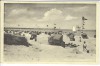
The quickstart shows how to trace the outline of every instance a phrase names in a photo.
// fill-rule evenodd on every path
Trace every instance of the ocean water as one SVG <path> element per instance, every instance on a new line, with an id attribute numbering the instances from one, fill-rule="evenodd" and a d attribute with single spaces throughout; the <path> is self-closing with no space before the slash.
<path id="1" fill-rule="evenodd" d="M 96 36 L 96 30 L 86 30 L 88 31 L 84 31 L 88 36 L 93 37 L 94 37 L 95 34 Z"/>
<path id="2" fill-rule="evenodd" d="M 85 30 L 82 32 L 86 33 L 89 37 L 94 37 L 95 34 L 96 36 L 96 30 Z M 80 31 L 76 31 L 78 32 L 75 34 L 79 36 L 81 33 Z"/>
<path id="3" fill-rule="evenodd" d="M 67 34 L 71 32 L 74 32 L 70 29 L 57 29 L 45 28 L 4 28 L 4 30 L 12 30 L 17 31 L 15 30 L 22 31 L 31 31 L 42 32 L 46 33 L 44 32 L 56 32 L 61 31 L 65 34 Z M 83 30 L 84 34 L 85 33 L 90 37 L 94 37 L 95 34 L 96 36 L 96 30 Z M 78 35 L 78 37 L 81 33 L 81 31 L 77 31 L 76 35 Z"/>

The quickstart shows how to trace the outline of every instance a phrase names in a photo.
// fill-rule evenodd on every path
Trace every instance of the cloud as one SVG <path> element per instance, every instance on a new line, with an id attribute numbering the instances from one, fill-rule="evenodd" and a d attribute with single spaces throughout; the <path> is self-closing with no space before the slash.
<path id="1" fill-rule="evenodd" d="M 82 11 L 80 12 L 87 11 L 89 7 L 87 6 L 81 6 L 79 7 L 75 7 L 69 8 L 71 7 L 68 8 L 66 8 L 75 12 L 79 12 Z"/>
<path id="2" fill-rule="evenodd" d="M 38 21 L 55 21 L 58 20 L 56 21 L 61 20 L 63 19 L 62 11 L 55 8 L 52 9 L 44 13 L 44 17 Z"/>
<path id="3" fill-rule="evenodd" d="M 34 17 L 36 16 L 31 16 L 31 18 L 29 17 L 25 17 L 23 16 L 34 15 L 34 11 L 29 11 L 26 9 L 13 9 L 10 14 L 11 17 L 14 16 L 12 17 L 16 16 L 14 17 L 18 16 L 18 17 L 14 19 L 10 18 L 9 20 L 9 18 L 5 20 L 8 21 L 8 27 L 9 25 L 10 24 L 15 23 L 12 25 L 10 26 L 15 26 L 16 24 L 16 28 L 17 27 L 19 23 L 21 28 L 21 26 L 24 27 L 38 27 L 38 26 L 43 28 L 46 28 L 46 25 L 49 25 L 50 28 L 53 28 L 54 27 L 54 23 L 55 23 L 57 27 L 63 28 L 64 26 L 62 25 L 67 25 L 68 23 L 69 22 L 66 23 L 66 20 L 67 20 L 76 19 L 76 17 L 71 17 L 73 16 L 69 15 L 66 17 L 64 15 L 63 16 L 63 11 L 56 8 L 53 8 L 49 10 L 44 12 L 43 16 L 40 18 Z M 65 21 L 65 17 L 66 19 Z M 37 26 L 35 25 L 39 25 Z"/>
<path id="4" fill-rule="evenodd" d="M 77 17 L 76 17 L 69 15 L 65 16 L 67 17 L 64 16 L 62 11 L 58 9 L 54 8 L 52 9 L 51 9 L 48 11 L 44 13 L 44 17 L 41 19 L 38 20 L 41 21 L 56 21 L 60 22 L 60 21 L 64 22 L 64 20 L 71 20 L 79 18 Z"/>
<path id="5" fill-rule="evenodd" d="M 65 17 L 65 20 L 70 20 L 77 19 L 79 17 L 74 17 L 70 15 L 69 15 Z"/>
<path id="6" fill-rule="evenodd" d="M 16 15 L 26 13 L 27 10 L 25 9 L 13 9 L 11 12 L 12 15 Z"/>
<path id="7" fill-rule="evenodd" d="M 85 6 L 81 7 L 77 7 L 74 11 L 87 11 L 88 7 L 89 6 Z"/>
<path id="8" fill-rule="evenodd" d="M 30 17 L 34 15 L 34 11 L 31 11 L 26 8 L 18 9 L 17 7 L 16 9 L 12 9 L 11 12 L 10 11 L 8 17 L 14 18 L 15 16 L 15 18 L 18 17 Z"/>
<path id="9" fill-rule="evenodd" d="M 86 30 L 88 27 L 89 29 L 94 28 L 96 28 L 92 25 L 95 25 L 95 19 L 96 21 L 95 17 L 96 11 L 94 4 L 93 6 L 91 5 L 67 5 L 69 4 L 65 5 L 54 5 L 56 6 L 52 5 L 51 7 L 51 3 L 49 6 L 47 3 L 47 6 L 42 4 L 42 7 L 40 3 L 40 5 L 34 5 L 36 6 L 30 5 L 31 6 L 27 5 L 26 4 L 26 8 L 25 6 L 21 4 L 22 5 L 17 6 L 19 5 L 16 5 L 12 7 L 12 5 L 8 6 L 10 7 L 5 8 L 5 26 L 6 26 L 10 27 L 8 26 L 16 27 L 14 26 L 18 27 L 18 24 L 23 27 L 38 27 L 36 26 L 37 24 L 40 28 L 44 27 L 45 29 L 46 25 L 49 25 L 50 28 L 53 28 L 54 27 L 54 23 L 56 23 L 56 25 L 59 29 L 59 27 L 63 29 L 63 28 L 67 29 L 71 29 L 73 27 L 71 26 L 77 25 L 81 25 L 81 17 L 84 16 L 89 20 L 86 21 L 88 21 L 85 26 L 86 26 Z"/>

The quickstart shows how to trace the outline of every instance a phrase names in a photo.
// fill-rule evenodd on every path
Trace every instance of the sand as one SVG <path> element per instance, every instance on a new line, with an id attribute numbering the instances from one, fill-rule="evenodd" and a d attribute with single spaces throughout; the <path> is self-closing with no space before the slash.
<path id="1" fill-rule="evenodd" d="M 44 34 L 40 36 L 38 36 L 38 39 L 36 43 L 34 40 L 29 40 L 29 37 L 28 36 L 26 37 L 28 41 L 32 46 L 27 47 L 23 45 L 4 45 L 4 61 L 7 62 L 34 62 L 32 63 L 37 62 L 66 62 L 77 61 L 92 62 L 90 61 L 95 62 L 96 60 L 96 39 L 92 37 L 88 37 L 90 38 L 88 39 L 83 40 L 82 38 L 82 42 L 79 42 L 79 36 L 74 37 L 76 38 L 76 41 L 72 43 L 78 44 L 76 45 L 81 45 L 76 48 L 64 47 L 66 48 L 64 48 L 60 46 L 49 45 L 48 42 L 48 35 L 44 35 Z M 87 53 L 86 51 L 83 51 L 82 44 L 83 46 L 83 41 L 86 41 L 87 47 L 87 48 L 90 52 L 91 53 Z M 78 53 L 75 52 L 77 51 Z"/>

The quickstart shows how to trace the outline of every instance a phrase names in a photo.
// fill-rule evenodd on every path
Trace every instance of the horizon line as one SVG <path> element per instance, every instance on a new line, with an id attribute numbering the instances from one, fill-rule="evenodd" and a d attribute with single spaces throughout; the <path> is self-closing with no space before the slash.
<path id="1" fill-rule="evenodd" d="M 4 27 L 4 29 L 8 28 L 17 29 L 55 29 L 53 28 L 37 28 L 27 27 L 29 28 L 25 27 L 27 28 L 23 27 Z M 95 29 L 83 29 L 86 30 L 97 30 Z M 60 27 L 60 30 L 66 30 L 65 28 L 61 29 Z M 73 29 L 66 29 L 68 30 L 72 30 Z M 59 29 L 58 27 L 57 30 Z"/>

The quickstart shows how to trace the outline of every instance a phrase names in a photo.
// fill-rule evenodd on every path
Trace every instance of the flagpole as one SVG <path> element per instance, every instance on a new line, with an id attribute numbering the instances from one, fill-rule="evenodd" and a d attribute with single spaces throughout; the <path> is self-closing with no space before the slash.
<path id="1" fill-rule="evenodd" d="M 84 19 L 82 19 L 82 34 L 83 32 L 84 24 L 83 26 L 84 22 Z"/>
<path id="2" fill-rule="evenodd" d="M 83 33 L 84 25 L 85 21 L 84 23 L 85 18 L 83 16 L 82 18 L 82 25 L 81 29 L 82 27 L 82 32 L 80 33 Z"/>
<path id="3" fill-rule="evenodd" d="M 85 23 L 84 25 L 85 21 L 86 20 L 88 20 L 84 17 L 82 17 L 82 32 L 83 34 L 83 29 L 85 29 L 84 27 Z"/>

